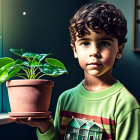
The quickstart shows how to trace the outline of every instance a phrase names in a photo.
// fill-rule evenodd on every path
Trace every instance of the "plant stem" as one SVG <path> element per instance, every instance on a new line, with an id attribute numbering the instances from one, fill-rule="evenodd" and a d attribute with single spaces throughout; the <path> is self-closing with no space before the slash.
<path id="1" fill-rule="evenodd" d="M 34 79 L 34 68 L 32 66 L 30 69 L 30 79 Z"/>
<path id="2" fill-rule="evenodd" d="M 30 58 L 26 57 L 24 58 L 28 59 L 26 60 L 30 62 L 32 60 Z"/>
<path id="3" fill-rule="evenodd" d="M 40 79 L 42 77 L 46 75 L 47 74 L 42 74 L 41 76 L 36 79 Z"/>
<path id="4" fill-rule="evenodd" d="M 28 76 L 24 73 L 19 73 L 17 74 L 15 75 L 23 75 Z"/>
<path id="5" fill-rule="evenodd" d="M 30 69 L 30 79 L 32 79 L 32 66 Z"/>
<path id="6" fill-rule="evenodd" d="M 29 71 L 23 68 L 21 69 L 27 74 L 24 74 L 28 77 L 29 76 L 28 72 Z"/>
<path id="7" fill-rule="evenodd" d="M 20 77 L 24 79 L 28 79 L 27 78 L 21 75 L 18 74 L 14 76 L 16 77 Z"/>
<path id="8" fill-rule="evenodd" d="M 40 69 L 38 68 L 39 67 L 35 68 L 34 72 L 36 72 L 37 69 Z"/>
<path id="9" fill-rule="evenodd" d="M 32 78 L 35 79 L 35 70 L 36 69 L 32 68 Z"/>
<path id="10" fill-rule="evenodd" d="M 35 77 L 36 78 L 41 72 L 41 71 L 37 73 Z"/>
<path id="11" fill-rule="evenodd" d="M 30 79 L 30 69 L 31 68 L 27 67 L 28 79 Z"/>

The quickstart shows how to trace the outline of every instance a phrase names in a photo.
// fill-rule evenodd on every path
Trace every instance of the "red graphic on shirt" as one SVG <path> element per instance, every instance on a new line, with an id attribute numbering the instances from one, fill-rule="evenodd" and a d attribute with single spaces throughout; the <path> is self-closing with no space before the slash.
<path id="1" fill-rule="evenodd" d="M 102 139 L 105 139 L 110 140 L 115 139 L 114 132 L 115 134 L 115 121 L 111 119 L 106 118 L 97 116 L 89 115 L 78 113 L 67 111 L 61 111 L 60 114 L 60 119 L 61 123 L 60 130 L 60 140 L 64 140 L 64 138 L 66 131 L 68 123 L 74 118 L 83 119 L 85 119 L 89 121 L 93 121 L 99 125 L 103 130 L 102 135 Z"/>

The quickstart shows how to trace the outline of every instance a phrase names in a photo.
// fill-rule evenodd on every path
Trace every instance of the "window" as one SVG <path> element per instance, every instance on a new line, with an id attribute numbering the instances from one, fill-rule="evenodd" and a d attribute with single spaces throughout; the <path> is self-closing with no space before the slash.
<path id="1" fill-rule="evenodd" d="M 68 133 L 67 135 L 66 133 L 65 140 L 70 140 L 70 133 Z"/>
<path id="2" fill-rule="evenodd" d="M 94 136 L 90 136 L 90 138 L 89 136 L 90 140 L 93 140 L 94 138 Z"/>

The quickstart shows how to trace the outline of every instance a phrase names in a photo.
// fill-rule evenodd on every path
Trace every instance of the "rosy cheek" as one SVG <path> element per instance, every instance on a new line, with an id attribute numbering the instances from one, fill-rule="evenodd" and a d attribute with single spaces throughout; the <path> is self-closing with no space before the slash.
<path id="1" fill-rule="evenodd" d="M 113 61 L 111 59 L 107 59 L 105 62 L 105 64 L 109 66 L 112 65 Z"/>
<path id="2" fill-rule="evenodd" d="M 107 54 L 103 55 L 103 58 L 102 56 L 104 64 L 107 65 L 112 65 L 114 61 L 114 59 L 113 54 L 109 53 L 105 53 Z"/>

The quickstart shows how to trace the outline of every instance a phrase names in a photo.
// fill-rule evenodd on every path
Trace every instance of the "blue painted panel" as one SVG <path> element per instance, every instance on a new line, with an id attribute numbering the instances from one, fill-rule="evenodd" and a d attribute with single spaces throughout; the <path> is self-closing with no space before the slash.
<path id="1" fill-rule="evenodd" d="M 10 112 L 10 107 L 9 102 L 8 93 L 6 85 L 6 83 L 4 83 L 3 86 L 3 107 L 2 105 L 3 109 L 3 112 Z"/>

